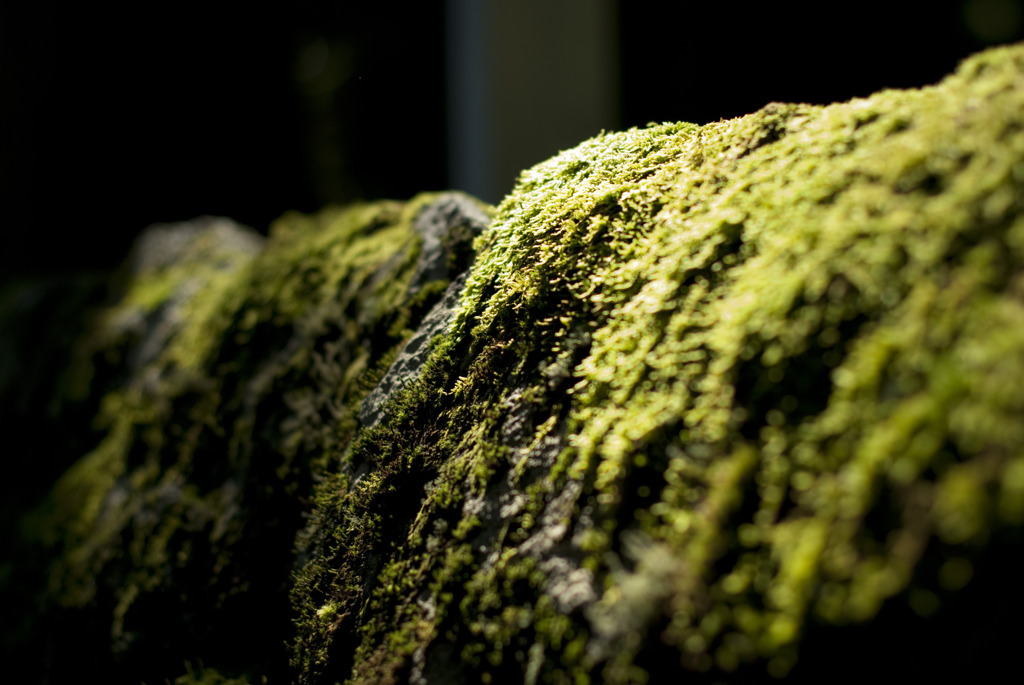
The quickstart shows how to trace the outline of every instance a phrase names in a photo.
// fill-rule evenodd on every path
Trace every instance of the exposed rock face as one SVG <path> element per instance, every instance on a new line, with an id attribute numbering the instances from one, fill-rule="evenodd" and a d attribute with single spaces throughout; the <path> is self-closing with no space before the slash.
<path id="1" fill-rule="evenodd" d="M 181 244 L 174 259 L 139 259 L 122 298 L 99 314 L 80 354 L 101 382 L 100 442 L 61 478 L 48 501 L 24 520 L 25 548 L 48 566 L 40 595 L 42 623 L 26 622 L 21 644 L 50 653 L 79 654 L 109 679 L 190 682 L 282 680 L 365 683 L 751 681 L 785 676 L 807 682 L 873 673 L 975 675 L 1009 660 L 1022 634 L 995 623 L 1024 609 L 1015 571 L 1024 522 L 1024 46 L 977 55 L 939 85 L 822 107 L 773 104 L 749 116 L 702 126 L 670 124 L 600 136 L 527 171 L 494 214 L 461 195 L 436 195 L 283 218 L 264 247 L 234 229 L 170 232 Z M 73 669 L 51 656 L 43 675 L 61 681 Z M 29 573 L 14 566 L 3 577 L 5 597 Z"/>

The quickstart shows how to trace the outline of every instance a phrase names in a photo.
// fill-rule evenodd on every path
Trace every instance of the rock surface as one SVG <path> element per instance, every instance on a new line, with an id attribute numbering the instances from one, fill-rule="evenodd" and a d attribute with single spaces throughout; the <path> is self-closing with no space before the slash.
<path id="1" fill-rule="evenodd" d="M 236 228 L 169 229 L 174 258 L 134 257 L 121 294 L 93 315 L 70 372 L 98 408 L 95 442 L 22 522 L 18 563 L 6 562 L 0 580 L 4 601 L 30 588 L 37 605 L 4 634 L 8 646 L 39 665 L 38 682 L 63 682 L 89 672 L 108 681 L 374 683 L 755 682 L 783 677 L 806 683 L 887 672 L 897 677 L 981 677 L 1011 662 L 1021 636 L 1017 567 L 1024 538 L 1024 46 L 980 53 L 938 85 L 822 107 L 774 103 L 749 116 L 702 126 L 667 124 L 600 136 L 524 172 L 512 193 L 493 211 L 452 193 L 281 218 L 265 246 Z"/>

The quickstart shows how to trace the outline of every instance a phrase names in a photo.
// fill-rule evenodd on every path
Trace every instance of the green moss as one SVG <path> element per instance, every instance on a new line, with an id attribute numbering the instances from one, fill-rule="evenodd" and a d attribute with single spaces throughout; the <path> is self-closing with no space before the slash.
<path id="1" fill-rule="evenodd" d="M 197 671 L 191 664 L 186 664 L 186 673 L 178 677 L 173 681 L 173 685 L 249 685 L 250 681 L 243 678 L 232 678 L 224 676 L 214 669 L 206 668 L 200 665 Z M 266 683 L 266 679 L 261 679 L 261 682 Z"/>
<path id="2" fill-rule="evenodd" d="M 341 452 L 356 430 L 359 401 L 380 377 L 395 351 L 447 284 L 442 281 L 408 294 L 422 242 L 411 224 L 436 195 L 423 195 L 407 203 L 387 202 L 324 211 L 314 216 L 286 215 L 274 225 L 265 247 L 256 253 L 257 239 L 221 225 L 156 229 L 137 248 L 119 300 L 98 314 L 93 331 L 82 344 L 82 355 L 102 377 L 114 368 L 125 380 L 105 395 L 97 424 L 106 437 L 61 477 L 47 502 L 28 520 L 29 534 L 54 550 L 46 598 L 52 612 L 78 615 L 98 628 L 96 640 L 127 679 L 164 678 L 186 658 L 209 664 L 211 673 L 282 675 L 288 658 L 281 647 L 288 633 L 286 584 L 291 570 L 291 551 L 316 479 L 338 482 Z M 248 648 L 237 651 L 238 633 L 250 635 Z M 254 620 L 268 627 L 257 635 L 249 632 Z M 60 650 L 72 649 L 53 636 Z"/>
<path id="3" fill-rule="evenodd" d="M 829 107 L 773 104 L 747 117 L 702 126 L 669 124 L 599 136 L 524 173 L 479 247 L 456 320 L 416 384 L 400 399 L 390 420 L 352 442 L 349 460 L 374 464 L 371 472 L 346 493 L 321 493 L 317 525 L 322 537 L 295 593 L 300 629 L 295 662 L 303 681 L 351 677 L 352 682 L 432 679 L 640 682 L 649 667 L 785 675 L 796 665 L 807 628 L 870 621 L 892 601 L 926 605 L 946 588 L 929 570 L 950 549 L 969 556 L 1000 530 L 1017 527 L 1024 365 L 1020 279 L 1024 169 L 1024 50 L 1017 46 L 980 54 L 940 85 L 915 91 L 891 91 Z M 317 633 L 308 614 L 324 597 L 347 606 L 346 618 Z"/>
<path id="4" fill-rule="evenodd" d="M 979 54 L 939 85 L 822 107 L 774 104 L 746 117 L 701 126 L 666 124 L 602 135 L 524 172 L 476 247 L 456 314 L 434 339 L 416 378 L 399 380 L 378 413 L 360 411 L 408 339 L 473 255 L 449 244 L 430 269 L 417 264 L 428 249 L 414 222 L 437 195 L 282 217 L 264 246 L 220 229 L 169 232 L 125 271 L 123 297 L 102 312 L 80 349 L 88 371 L 76 375 L 102 400 L 94 447 L 68 471 L 26 526 L 50 555 L 39 637 L 57 652 L 99 659 L 113 679 L 161 681 L 187 663 L 208 664 L 177 681 L 633 683 L 669 673 L 701 681 L 831 677 L 835 655 L 856 653 L 854 670 L 950 642 L 1000 600 L 999 567 L 1020 546 L 1024 484 L 1024 349 L 1021 266 L 1024 257 L 1024 47 Z M 957 600 L 981 586 L 983 602 Z"/>

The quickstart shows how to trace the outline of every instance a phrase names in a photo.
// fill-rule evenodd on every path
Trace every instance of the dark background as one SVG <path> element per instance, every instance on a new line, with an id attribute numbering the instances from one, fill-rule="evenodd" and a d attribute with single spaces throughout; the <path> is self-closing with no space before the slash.
<path id="1" fill-rule="evenodd" d="M 136 12 L 97 8 L 91 3 L 3 3 L 0 13 L 0 278 L 107 269 L 122 259 L 133 238 L 145 225 L 209 214 L 230 216 L 263 232 L 274 218 L 291 208 L 310 212 L 327 203 L 409 195 L 448 187 L 444 1 L 275 3 L 276 9 L 148 3 Z M 963 57 L 990 45 L 1023 38 L 1020 0 L 828 3 L 657 3 L 621 0 L 614 9 L 617 28 L 617 128 L 678 119 L 702 123 L 749 113 L 774 100 L 825 104 L 890 88 L 916 87 L 942 79 Z"/>

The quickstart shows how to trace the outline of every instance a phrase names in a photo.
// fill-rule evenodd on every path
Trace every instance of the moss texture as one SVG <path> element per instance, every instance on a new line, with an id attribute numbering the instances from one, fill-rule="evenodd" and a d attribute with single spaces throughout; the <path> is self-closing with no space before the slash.
<path id="1" fill-rule="evenodd" d="M 942 594 L 968 582 L 974 552 L 1001 527 L 1019 528 L 1024 356 L 1020 278 L 1024 168 L 1024 51 L 1016 47 L 976 57 L 939 86 L 822 107 L 773 104 L 750 116 L 705 126 L 671 124 L 601 136 L 527 171 L 500 208 L 467 283 L 458 317 L 421 379 L 386 425 L 359 434 L 350 451 L 377 468 L 353 487 L 321 489 L 317 502 L 318 543 L 294 590 L 301 629 L 294 663 L 305 681 L 351 678 L 355 682 L 638 682 L 665 666 L 724 675 L 746 664 L 780 677 L 794 668 L 808 622 L 832 625 L 869 621 L 897 595 L 921 615 L 936 611 Z"/>
<path id="2" fill-rule="evenodd" d="M 524 173 L 477 242 L 474 266 L 440 297 L 474 255 L 448 246 L 442 272 L 422 266 L 428 240 L 412 228 L 437 196 L 283 218 L 259 253 L 221 235 L 226 252 L 200 243 L 217 232 L 199 232 L 176 258 L 137 269 L 122 300 L 105 312 L 82 358 L 129 369 L 102 397 L 102 441 L 65 474 L 25 528 L 52 549 L 46 609 L 70 626 L 97 625 L 91 646 L 125 679 L 170 678 L 187 671 L 176 682 L 276 681 L 378 683 L 639 683 L 674 677 L 709 683 L 787 677 L 816 683 L 836 672 L 866 676 L 883 666 L 903 675 L 977 673 L 1008 661 L 1021 632 L 994 629 L 996 618 L 1024 610 L 1011 563 L 1022 549 L 1024 495 L 1024 46 L 978 54 L 939 85 L 822 107 L 773 103 L 753 115 L 707 125 L 667 124 L 599 136 Z M 395 360 L 407 372 L 373 408 L 367 398 Z M 399 346 L 422 324 L 419 339 L 429 352 L 408 366 Z M 290 664 L 275 646 L 288 639 Z"/>
<path id="3" fill-rule="evenodd" d="M 468 252 L 454 249 L 473 236 L 466 234 L 438 253 L 425 278 L 421 238 L 412 225 L 425 206 L 449 196 L 421 196 L 407 203 L 386 202 L 281 218 L 266 241 L 224 219 L 149 229 L 122 273 L 118 297 L 94 314 L 91 329 L 80 341 L 69 394 L 101 394 L 98 443 L 59 478 L 46 502 L 24 520 L 25 537 L 36 543 L 31 553 L 52 559 L 45 571 L 37 611 L 47 620 L 23 628 L 18 641 L 42 643 L 40 677 L 56 682 L 77 679 L 85 662 L 113 680 L 161 682 L 195 662 L 256 679 L 268 674 L 284 680 L 287 663 L 284 641 L 289 634 L 288 591 L 294 541 L 316 479 L 327 477 L 357 426 L 358 401 L 383 373 L 398 347 L 448 285 L 448 269 L 465 269 Z M 5 596 L 33 579 L 7 578 Z"/>

